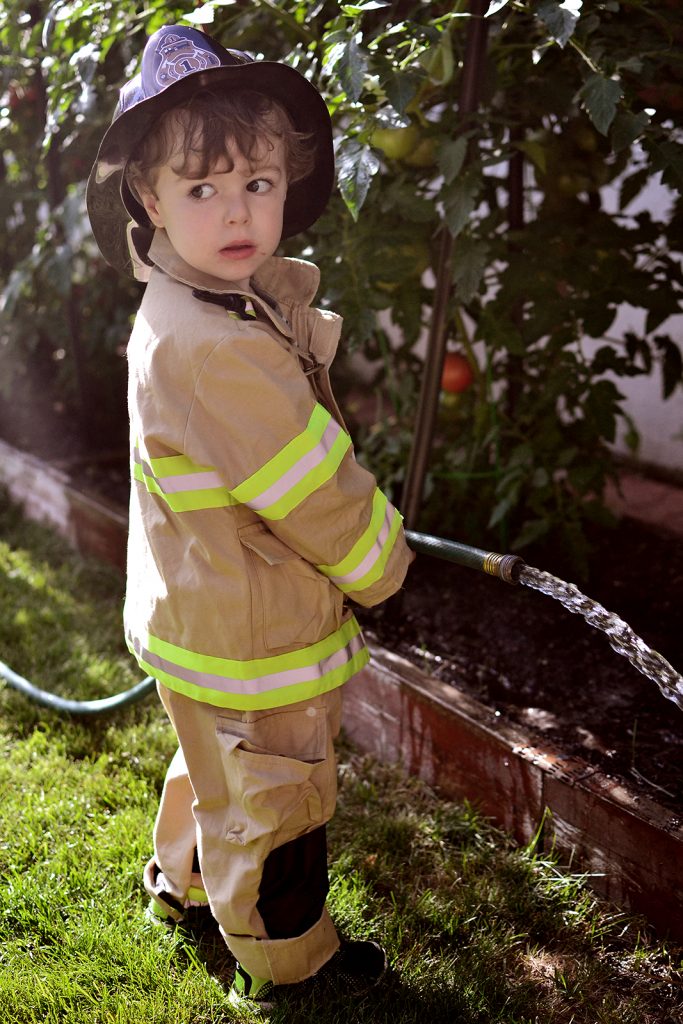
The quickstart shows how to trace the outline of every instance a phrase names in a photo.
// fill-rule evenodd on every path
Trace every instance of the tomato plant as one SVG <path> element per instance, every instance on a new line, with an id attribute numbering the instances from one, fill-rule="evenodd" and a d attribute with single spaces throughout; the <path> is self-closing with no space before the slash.
<path id="1" fill-rule="evenodd" d="M 435 278 L 448 281 L 448 332 L 462 343 L 461 313 L 482 372 L 464 383 L 475 365 L 460 367 L 466 394 L 449 404 L 431 445 L 430 494 L 423 519 L 467 542 L 515 547 L 548 535 L 568 549 L 580 543 L 583 524 L 601 514 L 599 497 L 614 465 L 611 449 L 619 425 L 629 427 L 618 379 L 659 372 L 665 398 L 681 386 L 681 345 L 670 335 L 668 319 L 680 310 L 683 276 L 677 256 L 682 218 L 683 149 L 674 115 L 681 107 L 683 11 L 681 4 L 607 0 L 595 4 L 496 0 L 485 12 L 488 37 L 481 104 L 465 133 L 459 111 L 473 1 L 333 4 L 316 0 L 157 0 L 102 3 L 0 0 L 0 232 L 0 389 L 7 389 L 35 364 L 35 350 L 44 348 L 60 389 L 56 401 L 73 392 L 78 352 L 83 373 L 81 391 L 95 409 L 106 408 L 97 379 L 124 395 L 120 348 L 140 292 L 97 261 L 83 206 L 84 180 L 123 83 L 131 74 L 148 33 L 173 20 L 201 24 L 225 45 L 293 64 L 320 89 L 333 115 L 339 188 L 325 215 L 305 236 L 286 242 L 283 254 L 309 258 L 321 268 L 321 303 L 343 314 L 345 343 L 335 365 L 338 384 L 359 388 L 353 353 L 360 350 L 372 372 L 379 412 L 370 430 L 358 425 L 359 454 L 398 497 L 414 430 L 424 355 L 420 344 L 433 315 Z M 647 205 L 636 217 L 628 214 L 633 200 L 656 183 L 657 175 L 672 192 L 669 216 Z M 625 302 L 638 311 L 638 328 L 617 337 L 617 312 Z M 445 226 L 454 238 L 452 262 L 440 267 L 438 241 Z M 511 231 L 513 200 L 524 213 Z M 522 167 L 517 195 L 510 169 Z M 124 398 L 117 398 L 121 421 L 125 425 Z"/>

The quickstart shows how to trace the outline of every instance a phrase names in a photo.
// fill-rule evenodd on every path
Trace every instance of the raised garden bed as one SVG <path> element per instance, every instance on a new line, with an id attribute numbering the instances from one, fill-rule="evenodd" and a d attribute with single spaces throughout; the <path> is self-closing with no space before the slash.
<path id="1" fill-rule="evenodd" d="M 540 848 L 554 848 L 567 863 L 588 874 L 591 886 L 616 904 L 644 915 L 657 928 L 683 940 L 683 819 L 624 780 L 609 776 L 580 757 L 570 755 L 551 742 L 543 742 L 467 694 L 419 670 L 407 660 L 380 647 L 373 647 L 371 664 L 345 687 L 345 727 L 353 742 L 385 761 L 401 761 L 408 769 L 452 798 L 467 798 L 522 843 L 530 843 L 541 827 Z"/>
<path id="2" fill-rule="evenodd" d="M 127 529 L 127 508 L 97 494 L 76 486 L 66 471 L 32 455 L 14 448 L 0 440 L 0 483 L 4 484 L 13 500 L 24 507 L 27 517 L 50 525 L 82 553 L 97 557 L 124 570 Z"/>
<path id="3" fill-rule="evenodd" d="M 683 940 L 683 883 L 679 874 L 683 856 L 683 802 L 674 782 L 671 790 L 629 774 L 614 761 L 614 750 L 600 750 L 600 737 L 588 710 L 583 710 L 587 732 L 598 744 L 589 748 L 562 742 L 562 731 L 538 729 L 539 715 L 526 716 L 535 726 L 525 727 L 525 713 L 539 712 L 532 694 L 517 693 L 519 716 L 511 705 L 515 678 L 470 656 L 455 655 L 455 674 L 442 671 L 446 659 L 437 654 L 432 660 L 439 672 L 426 671 L 398 653 L 402 644 L 386 638 L 381 642 L 373 644 L 373 662 L 346 689 L 345 727 L 356 744 L 386 761 L 398 761 L 452 798 L 468 798 L 521 842 L 529 842 L 541 829 L 540 841 L 546 849 L 552 845 L 573 868 L 587 872 L 592 886 L 620 906 L 639 912 L 663 932 Z M 66 472 L 0 442 L 0 480 L 31 518 L 47 521 L 80 550 L 123 566 L 125 556 L 126 510 L 74 486 Z M 468 570 L 458 570 L 482 588 L 492 617 L 498 598 L 514 589 Z M 545 636 L 547 659 L 518 660 L 519 677 L 553 675 L 551 637 Z M 672 759 L 680 761 L 683 720 L 674 705 L 666 702 L 670 717 Z M 532 611 L 527 622 L 503 615 L 511 635 L 522 648 L 538 616 Z M 633 669 L 609 652 L 618 668 L 604 686 L 614 691 Z M 405 620 L 428 660 L 423 621 L 412 622 L 409 614 Z M 643 717 L 658 698 L 654 685 L 645 680 Z M 575 621 L 570 627 L 582 638 L 595 632 Z M 667 596 L 668 604 L 680 608 L 680 593 Z M 486 647 L 485 638 L 470 637 L 478 650 Z M 479 615 L 484 636 L 489 626 L 484 615 Z M 495 681 L 486 687 L 482 682 L 482 672 Z M 413 603 L 419 605 L 421 590 L 413 593 Z M 560 610 L 562 624 L 573 618 Z M 617 692 L 611 709 L 617 708 L 621 697 Z M 582 644 L 570 640 L 572 653 Z M 673 653 L 661 651 L 675 663 Z M 371 617 L 365 626 L 375 630 Z"/>

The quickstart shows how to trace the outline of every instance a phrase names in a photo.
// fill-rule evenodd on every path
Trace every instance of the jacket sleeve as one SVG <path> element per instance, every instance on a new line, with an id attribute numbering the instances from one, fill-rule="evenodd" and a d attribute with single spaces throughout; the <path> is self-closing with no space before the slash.
<path id="1" fill-rule="evenodd" d="M 401 517 L 378 487 L 373 476 L 355 461 L 351 438 L 316 398 L 296 359 L 265 332 L 247 324 L 215 346 L 199 375 L 186 429 L 184 450 L 197 462 L 215 471 L 229 490 L 231 503 L 246 505 L 263 519 L 269 530 L 360 605 L 371 606 L 383 601 L 400 588 L 413 555 L 407 547 Z"/>

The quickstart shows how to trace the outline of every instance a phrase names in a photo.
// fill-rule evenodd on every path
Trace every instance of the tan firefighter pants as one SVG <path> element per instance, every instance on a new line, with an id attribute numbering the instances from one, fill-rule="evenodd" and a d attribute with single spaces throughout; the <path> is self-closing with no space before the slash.
<path id="1" fill-rule="evenodd" d="M 282 984 L 297 982 L 313 975 L 334 954 L 340 943 L 325 908 L 317 922 L 295 938 L 269 938 L 257 906 L 264 864 L 271 851 L 323 825 L 333 815 L 336 799 L 336 765 L 333 742 L 341 723 L 341 693 L 339 688 L 308 701 L 263 711 L 243 712 L 220 708 L 189 699 L 158 684 L 159 694 L 178 736 L 179 750 L 170 765 L 155 827 L 155 860 L 166 879 L 166 888 L 182 903 L 192 882 L 192 862 L 195 846 L 198 850 L 202 878 L 212 912 L 233 955 L 249 973 Z"/>

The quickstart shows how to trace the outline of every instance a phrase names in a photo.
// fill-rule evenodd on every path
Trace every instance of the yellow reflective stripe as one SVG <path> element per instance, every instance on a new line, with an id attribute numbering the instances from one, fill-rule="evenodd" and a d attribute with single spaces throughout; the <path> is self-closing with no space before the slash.
<path id="1" fill-rule="evenodd" d="M 235 488 L 232 493 L 243 503 L 249 505 L 275 483 L 312 450 L 318 445 L 331 418 L 331 414 L 317 403 L 314 408 L 306 428 L 258 470 Z"/>
<path id="2" fill-rule="evenodd" d="M 285 518 L 290 512 L 334 476 L 346 453 L 352 444 L 350 436 L 340 429 L 332 447 L 323 460 L 314 468 L 308 472 L 304 478 L 287 492 L 284 496 L 265 508 L 258 509 L 259 514 L 265 519 L 278 520 Z"/>
<path id="3" fill-rule="evenodd" d="M 306 668 L 338 650 L 360 633 L 360 627 L 355 618 L 350 618 L 342 627 L 317 643 L 296 651 L 252 660 L 225 659 L 190 651 L 152 636 L 148 636 L 146 645 L 150 651 L 170 661 L 179 666 L 188 668 L 204 674 L 242 680 L 257 679 L 266 675 L 296 669 Z"/>
<path id="4" fill-rule="evenodd" d="M 334 565 L 321 565 L 315 566 L 320 572 L 341 582 L 350 574 L 354 572 L 371 553 L 379 535 L 385 518 L 388 500 L 380 489 L 376 488 L 373 498 L 371 519 L 367 528 L 349 552 L 341 561 Z"/>
<path id="5" fill-rule="evenodd" d="M 162 498 L 173 512 L 195 511 L 204 509 L 228 507 L 238 503 L 232 496 L 226 487 L 220 487 L 170 493 L 165 493 L 155 477 L 145 473 L 140 463 L 135 462 L 133 468 L 133 476 L 135 480 L 143 484 L 149 492 Z"/>
<path id="6" fill-rule="evenodd" d="M 328 691 L 351 678 L 369 658 L 357 621 L 351 617 L 342 627 L 326 638 L 301 650 L 265 658 L 243 661 L 213 657 L 186 650 L 152 636 L 144 640 L 128 638 L 129 648 L 144 669 L 171 689 L 201 701 L 243 710 L 256 709 L 291 703 Z"/>
<path id="7" fill-rule="evenodd" d="M 161 497 L 173 511 L 179 512 L 246 504 L 266 519 L 279 520 L 286 516 L 334 475 L 351 445 L 351 438 L 320 404 L 316 403 L 306 428 L 254 473 L 231 491 L 222 482 L 220 475 L 213 466 L 198 466 L 187 456 L 179 455 L 145 459 L 136 445 L 132 464 L 134 479 L 144 484 L 149 492 Z"/>
<path id="8" fill-rule="evenodd" d="M 330 691 L 350 680 L 370 661 L 368 649 L 364 647 L 347 662 L 316 681 L 296 684 L 273 691 L 263 691 L 257 694 L 245 696 L 240 694 L 205 688 L 178 678 L 145 662 L 144 659 L 138 658 L 138 662 L 142 670 L 169 688 L 191 699 L 217 706 L 243 711 L 260 710 L 284 706 L 306 700 Z"/>
<path id="9" fill-rule="evenodd" d="M 336 586 L 344 593 L 351 593 L 363 590 L 371 586 L 381 578 L 383 574 L 399 533 L 402 523 L 402 515 L 394 509 L 387 538 L 382 545 L 379 555 L 370 569 L 360 578 L 350 582 L 334 581 Z M 388 508 L 393 508 L 388 504 Z"/>
<path id="10" fill-rule="evenodd" d="M 278 520 L 283 518 L 334 475 L 351 443 L 350 437 L 320 404 L 316 404 L 305 430 L 295 437 L 268 462 L 233 490 L 233 495 L 266 519 Z"/>

